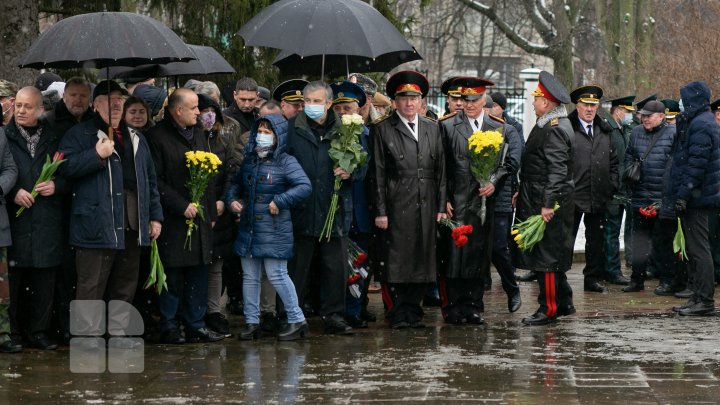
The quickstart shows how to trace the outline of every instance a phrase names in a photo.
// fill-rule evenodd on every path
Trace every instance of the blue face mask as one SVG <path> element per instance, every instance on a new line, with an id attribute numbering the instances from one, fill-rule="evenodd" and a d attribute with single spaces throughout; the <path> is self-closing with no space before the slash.
<path id="1" fill-rule="evenodd" d="M 625 114 L 622 121 L 623 124 L 630 124 L 632 121 L 633 117 L 632 113 L 625 113 Z"/>
<path id="2" fill-rule="evenodd" d="M 256 137 L 256 143 L 258 147 L 264 148 L 268 148 L 272 146 L 274 141 L 274 137 L 272 134 L 268 134 L 258 133 Z"/>
<path id="3" fill-rule="evenodd" d="M 325 115 L 325 104 L 304 104 L 304 110 L 305 114 L 312 120 L 317 120 L 321 118 Z"/>

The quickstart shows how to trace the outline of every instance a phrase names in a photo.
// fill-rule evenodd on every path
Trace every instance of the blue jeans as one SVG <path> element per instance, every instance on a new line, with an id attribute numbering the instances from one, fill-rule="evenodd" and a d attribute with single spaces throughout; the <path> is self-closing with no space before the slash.
<path id="1" fill-rule="evenodd" d="M 298 323 L 305 320 L 303 313 L 299 306 L 295 287 L 288 274 L 287 269 L 287 260 L 274 259 L 270 258 L 245 258 L 241 258 L 243 273 L 243 295 L 245 324 L 259 324 L 260 310 L 259 306 L 260 300 L 260 291 L 262 270 L 264 269 L 270 282 L 283 302 L 288 319 L 288 323 Z"/>
<path id="2" fill-rule="evenodd" d="M 161 317 L 159 327 L 161 331 L 167 331 L 179 328 L 178 315 L 187 328 L 195 330 L 206 327 L 204 317 L 207 309 L 208 291 L 208 276 L 207 269 L 204 265 L 170 268 L 165 269 L 167 280 L 168 291 L 158 295 L 158 306 Z"/>

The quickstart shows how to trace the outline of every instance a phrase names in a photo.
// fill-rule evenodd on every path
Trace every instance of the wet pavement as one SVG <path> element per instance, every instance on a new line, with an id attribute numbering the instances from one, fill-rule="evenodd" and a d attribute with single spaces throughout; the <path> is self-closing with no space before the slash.
<path id="1" fill-rule="evenodd" d="M 233 338 L 215 344 L 147 345 L 138 352 L 124 354 L 129 362 L 144 369 L 141 373 L 71 373 L 70 368 L 71 351 L 66 348 L 53 352 L 28 350 L 18 355 L 0 355 L 0 404 L 49 403 L 55 404 L 274 403 L 431 403 L 570 404 L 720 404 L 720 317 L 683 318 L 672 313 L 669 308 L 684 301 L 651 293 L 657 283 L 649 281 L 645 293 L 622 293 L 619 286 L 610 286 L 609 294 L 583 293 L 581 267 L 576 265 L 569 274 L 578 313 L 550 326 L 524 327 L 519 320 L 536 309 L 537 283 L 521 283 L 523 306 L 517 314 L 507 313 L 506 298 L 495 273 L 493 288 L 486 296 L 485 326 L 446 326 L 436 308 L 427 309 L 427 329 L 393 331 L 381 322 L 347 337 L 324 336 L 319 318 L 310 319 L 312 336 L 304 341 L 279 343 L 270 338 L 245 343 Z M 379 294 L 371 294 L 371 310 L 380 315 L 382 306 Z M 241 327 L 241 317 L 230 316 L 234 331 Z"/>

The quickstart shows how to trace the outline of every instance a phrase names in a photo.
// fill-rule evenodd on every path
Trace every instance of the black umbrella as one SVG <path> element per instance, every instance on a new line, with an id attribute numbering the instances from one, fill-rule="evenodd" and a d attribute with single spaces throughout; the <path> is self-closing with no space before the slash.
<path id="1" fill-rule="evenodd" d="M 196 58 L 183 41 L 171 30 L 158 21 L 143 15 L 124 12 L 99 12 L 73 16 L 59 21 L 43 33 L 20 59 L 18 64 L 22 68 L 108 68 L 112 66 L 134 66 L 151 63 L 163 63 L 188 61 Z M 107 133 L 112 140 L 112 128 Z"/>
<path id="2" fill-rule="evenodd" d="M 302 57 L 317 55 L 351 55 L 376 58 L 381 55 L 399 51 L 415 52 L 413 48 L 396 28 L 372 6 L 360 0 L 282 0 L 267 7 L 245 24 L 238 32 L 248 46 L 263 46 L 287 50 Z M 323 59 L 321 56 L 321 73 L 324 69 Z"/>
<path id="3" fill-rule="evenodd" d="M 152 64 L 133 67 L 116 66 L 112 67 L 108 70 L 109 78 L 138 78 L 161 77 L 192 75 L 203 75 L 227 73 L 235 73 L 235 69 L 213 48 L 208 46 L 192 45 L 187 45 L 196 57 L 196 60 L 192 60 L 188 62 L 176 62 L 165 64 Z M 105 73 L 101 73 L 100 78 L 106 78 Z"/>
<path id="4" fill-rule="evenodd" d="M 360 73 L 371 72 L 388 72 L 395 68 L 400 64 L 416 60 L 421 60 L 422 58 L 413 47 L 412 52 L 404 51 L 397 51 L 381 55 L 376 58 L 372 58 L 359 56 L 339 55 L 325 55 L 325 73 L 332 77 L 345 76 L 349 76 L 349 72 L 356 72 Z M 322 61 L 323 55 L 308 56 L 303 58 L 296 54 L 293 54 L 289 51 L 281 51 L 272 64 L 277 66 L 282 74 L 287 75 L 299 75 L 319 72 L 322 68 Z"/>

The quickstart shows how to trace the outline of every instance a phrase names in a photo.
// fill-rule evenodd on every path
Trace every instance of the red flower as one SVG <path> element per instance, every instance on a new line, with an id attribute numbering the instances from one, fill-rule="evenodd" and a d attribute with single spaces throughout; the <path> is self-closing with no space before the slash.
<path id="1" fill-rule="evenodd" d="M 469 240 L 466 236 L 462 235 L 458 236 L 460 237 L 454 239 L 454 243 L 457 248 L 462 247 L 466 245 L 469 241 Z"/>
<path id="2" fill-rule="evenodd" d="M 347 281 L 348 285 L 351 285 L 356 283 L 361 277 L 361 275 L 356 273 L 349 277 L 348 277 Z"/>

